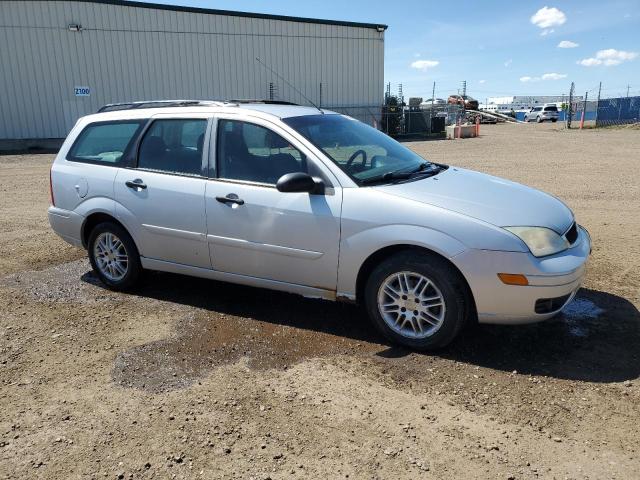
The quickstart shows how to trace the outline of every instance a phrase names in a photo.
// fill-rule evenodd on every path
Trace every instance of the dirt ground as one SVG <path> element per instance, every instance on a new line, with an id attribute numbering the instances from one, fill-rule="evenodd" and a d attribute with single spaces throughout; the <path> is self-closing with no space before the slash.
<path id="1" fill-rule="evenodd" d="M 563 198 L 593 235 L 594 249 L 584 288 L 566 315 L 542 324 L 517 327 L 480 326 L 469 330 L 449 348 L 436 354 L 418 354 L 390 346 L 375 334 L 357 308 L 267 291 L 153 272 L 137 294 L 117 294 L 104 289 L 93 277 L 84 253 L 65 244 L 50 231 L 47 221 L 49 155 L 1 156 L 0 167 L 0 478 L 255 478 L 334 478 L 409 479 L 486 478 L 628 479 L 640 477 L 640 133 L 627 129 L 564 131 L 559 125 L 483 125 L 481 138 L 455 141 L 409 142 L 409 146 L 432 160 L 472 168 L 532 185 Z"/>

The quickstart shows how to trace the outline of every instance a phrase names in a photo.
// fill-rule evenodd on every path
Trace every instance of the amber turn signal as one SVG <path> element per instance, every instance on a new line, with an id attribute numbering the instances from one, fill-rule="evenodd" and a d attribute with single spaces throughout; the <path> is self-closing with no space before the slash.
<path id="1" fill-rule="evenodd" d="M 504 284 L 511 285 L 525 286 L 529 285 L 528 280 L 525 275 L 519 274 L 501 273 L 496 274 Z"/>

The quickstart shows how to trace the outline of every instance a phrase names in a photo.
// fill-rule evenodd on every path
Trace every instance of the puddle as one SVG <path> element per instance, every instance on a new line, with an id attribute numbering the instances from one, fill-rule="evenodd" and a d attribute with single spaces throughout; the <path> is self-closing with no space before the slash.
<path id="1" fill-rule="evenodd" d="M 587 298 L 575 298 L 572 302 L 563 309 L 564 316 L 576 319 L 584 318 L 595 319 L 605 312 L 604 310 Z"/>
<path id="2" fill-rule="evenodd" d="M 588 337 L 590 326 L 605 310 L 601 308 L 592 301 L 583 297 L 577 297 L 568 305 L 562 310 L 562 318 L 569 326 L 569 331 L 573 336 L 580 337 Z"/>
<path id="3" fill-rule="evenodd" d="M 352 305 L 307 299 L 291 294 L 162 273 L 150 273 L 137 297 L 132 295 L 136 302 L 144 301 L 148 307 L 153 300 L 170 304 L 175 316 L 173 334 L 167 338 L 131 348 L 119 354 L 114 365 L 113 378 L 119 385 L 153 391 L 161 391 L 182 388 L 206 376 L 208 372 L 219 366 L 244 360 L 249 368 L 256 369 L 284 368 L 309 358 L 381 351 L 380 339 L 359 309 Z M 155 310 L 149 307 L 149 315 Z"/>
<path id="4" fill-rule="evenodd" d="M 202 378 L 215 368 L 244 360 L 251 369 L 284 369 L 305 359 L 331 355 L 349 355 L 380 350 L 381 346 L 358 339 L 356 329 L 365 327 L 360 320 L 332 305 L 317 305 L 315 309 L 297 305 L 290 310 L 280 321 L 264 318 L 260 320 L 229 315 L 218 312 L 193 311 L 177 319 L 173 336 L 162 340 L 138 346 L 122 352 L 117 356 L 112 373 L 113 380 L 121 386 L 155 392 L 159 392 L 187 387 Z M 348 322 L 352 324 L 353 334 L 345 336 L 328 333 L 336 330 L 336 322 Z M 323 324 L 327 310 L 332 310 L 334 318 Z M 309 322 L 317 321 L 315 328 L 309 328 Z M 279 308 L 270 309 L 274 315 L 278 315 Z"/>

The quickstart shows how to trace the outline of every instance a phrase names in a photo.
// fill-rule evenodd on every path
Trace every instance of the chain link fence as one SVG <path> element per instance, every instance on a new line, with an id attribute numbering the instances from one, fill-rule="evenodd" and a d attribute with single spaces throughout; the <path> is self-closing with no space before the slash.
<path id="1" fill-rule="evenodd" d="M 574 102 L 572 109 L 571 122 L 571 127 L 579 127 L 583 123 L 587 126 L 595 126 L 597 107 L 597 101 L 588 101 L 586 102 L 580 101 L 578 102 Z M 564 115 L 560 115 L 559 121 L 567 121 L 568 112 L 564 112 Z"/>
<path id="2" fill-rule="evenodd" d="M 394 105 L 334 107 L 327 106 L 323 108 L 347 115 L 393 136 L 412 135 L 427 135 L 443 133 L 446 125 L 452 125 L 464 119 L 464 111 L 459 105 L 441 105 L 414 107 Z"/>
<path id="3" fill-rule="evenodd" d="M 603 99 L 598 101 L 576 102 L 573 105 L 571 120 L 571 126 L 575 128 L 584 123 L 585 126 L 593 126 L 597 127 L 640 123 L 640 96 L 633 97 L 622 97 Z M 562 112 L 560 116 L 560 121 L 566 121 L 568 116 L 568 112 Z"/>
<path id="4" fill-rule="evenodd" d="M 640 123 L 640 95 L 633 97 L 624 97 L 601 99 L 597 106 L 595 120 L 596 126 L 605 126 L 625 124 L 636 123 Z"/>

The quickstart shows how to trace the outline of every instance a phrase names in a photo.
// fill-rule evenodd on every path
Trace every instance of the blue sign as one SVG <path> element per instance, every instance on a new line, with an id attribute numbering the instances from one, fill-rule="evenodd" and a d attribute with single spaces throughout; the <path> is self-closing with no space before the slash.
<path id="1" fill-rule="evenodd" d="M 75 86 L 74 89 L 75 96 L 80 97 L 86 97 L 90 96 L 90 87 L 86 86 Z"/>

